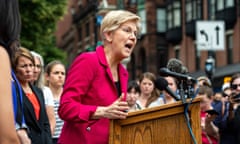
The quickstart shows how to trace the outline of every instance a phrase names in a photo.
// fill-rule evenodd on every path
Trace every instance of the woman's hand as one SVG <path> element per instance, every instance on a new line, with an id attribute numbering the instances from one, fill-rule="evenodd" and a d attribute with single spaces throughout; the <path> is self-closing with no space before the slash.
<path id="1" fill-rule="evenodd" d="M 122 101 L 123 93 L 119 99 L 118 99 L 112 104 L 106 107 L 103 107 L 99 106 L 96 111 L 92 117 L 93 119 L 97 119 L 102 117 L 112 119 L 124 119 L 126 118 L 128 114 L 127 112 L 129 109 L 128 103 L 126 101 Z"/>
<path id="2" fill-rule="evenodd" d="M 122 101 L 119 99 L 116 101 L 111 105 L 105 108 L 104 115 L 104 117 L 111 119 L 124 119 L 126 118 L 128 114 L 127 112 L 129 109 L 128 103 L 124 101 Z"/>
<path id="3" fill-rule="evenodd" d="M 22 144 L 31 144 L 31 141 L 27 134 L 27 131 L 24 129 L 19 129 L 18 131 L 17 129 L 17 134 L 21 143 Z"/>

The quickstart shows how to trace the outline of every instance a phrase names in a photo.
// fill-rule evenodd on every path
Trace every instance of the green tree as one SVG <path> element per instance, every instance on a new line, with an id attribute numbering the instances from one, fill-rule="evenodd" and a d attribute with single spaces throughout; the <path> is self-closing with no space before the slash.
<path id="1" fill-rule="evenodd" d="M 56 25 L 57 21 L 59 21 L 66 12 L 67 4 L 67 0 L 20 0 L 19 3 L 22 22 L 21 40 L 21 44 L 22 46 L 35 51 L 39 53 L 43 56 L 45 63 L 47 63 L 54 59 L 58 59 L 65 63 L 66 65 L 66 53 L 64 52 L 60 49 L 56 47 L 55 38 L 54 33 L 56 29 Z"/>

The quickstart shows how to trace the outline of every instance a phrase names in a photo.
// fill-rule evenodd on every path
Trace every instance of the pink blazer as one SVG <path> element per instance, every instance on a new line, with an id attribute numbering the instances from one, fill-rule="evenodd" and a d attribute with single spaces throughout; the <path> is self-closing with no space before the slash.
<path id="1" fill-rule="evenodd" d="M 107 63 L 105 55 L 103 46 L 101 46 L 96 49 L 96 52 L 84 53 L 77 57 L 71 66 L 68 73 L 65 84 L 64 89 L 60 102 L 60 106 L 58 111 L 59 115 L 64 121 L 64 125 L 58 143 L 59 144 L 108 144 L 109 134 L 109 119 L 104 118 L 96 120 L 91 119 L 91 115 L 96 111 L 97 106 L 107 106 L 112 104 L 118 97 L 118 92 L 114 82 L 112 76 L 110 69 Z M 126 96 L 127 88 L 128 74 L 125 68 L 120 63 L 118 67 L 121 90 Z"/>

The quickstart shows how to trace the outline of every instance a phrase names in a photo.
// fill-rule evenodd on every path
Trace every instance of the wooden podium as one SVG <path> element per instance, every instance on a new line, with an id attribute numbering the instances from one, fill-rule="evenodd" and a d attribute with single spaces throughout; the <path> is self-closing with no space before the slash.
<path id="1" fill-rule="evenodd" d="M 146 109 L 129 113 L 127 119 L 121 120 L 111 120 L 110 127 L 110 131 L 109 144 L 192 144 L 193 142 L 192 138 L 189 131 L 184 115 L 184 107 L 181 101 L 179 101 L 174 103 Z M 201 144 L 201 138 L 200 115 L 200 98 L 196 98 L 189 107 L 188 113 L 189 113 L 191 127 L 196 140 L 197 144 Z"/>

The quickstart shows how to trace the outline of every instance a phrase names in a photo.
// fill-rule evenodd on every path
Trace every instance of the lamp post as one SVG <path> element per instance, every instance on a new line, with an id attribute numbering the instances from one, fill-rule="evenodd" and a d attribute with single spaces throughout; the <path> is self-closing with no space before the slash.
<path id="1" fill-rule="evenodd" d="M 215 59 L 211 56 L 209 56 L 207 60 L 206 58 L 205 65 L 205 72 L 209 79 L 212 81 L 213 75 L 215 71 Z"/>

